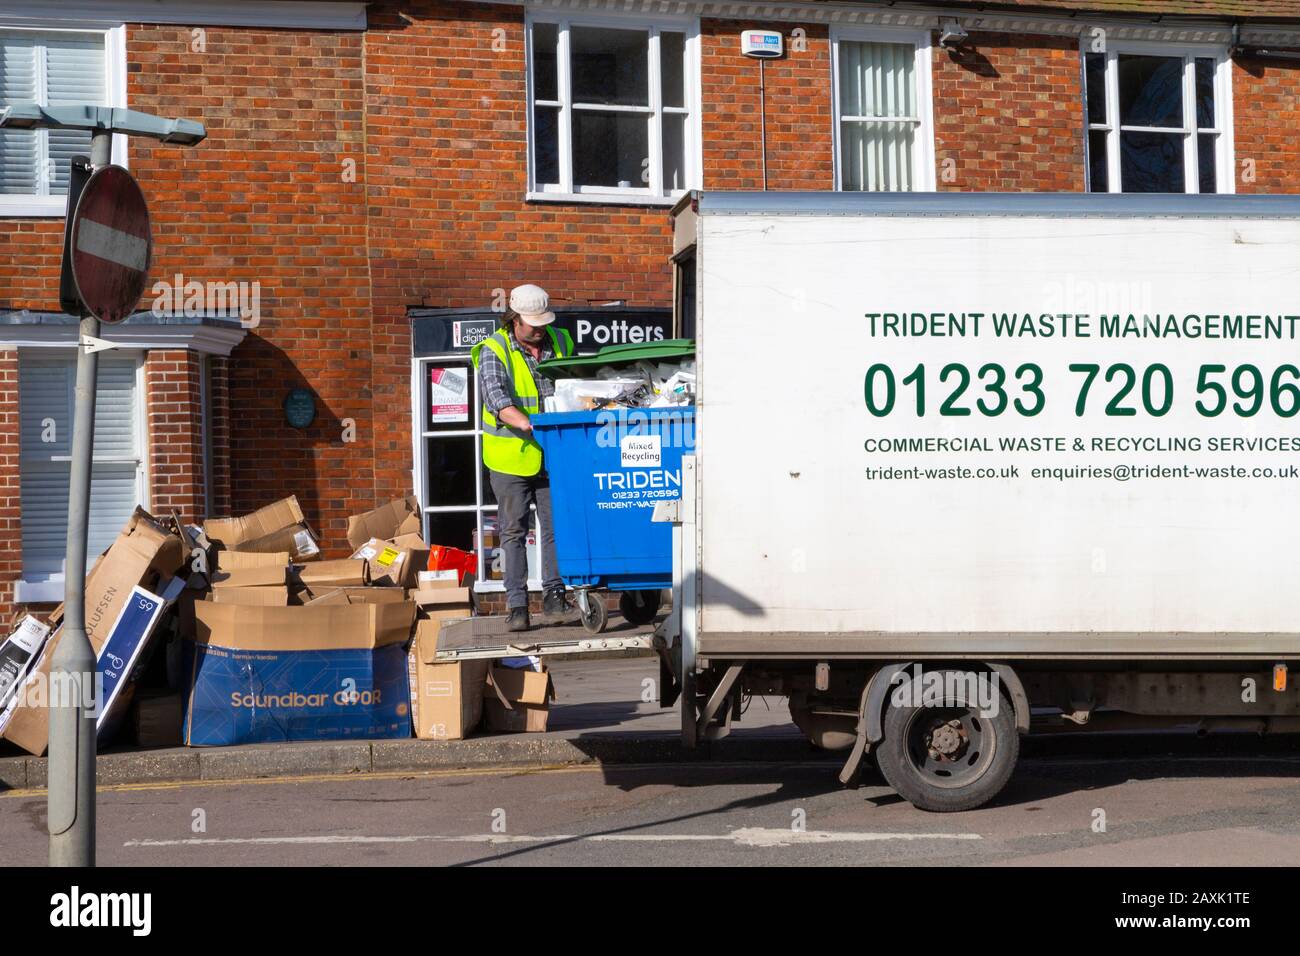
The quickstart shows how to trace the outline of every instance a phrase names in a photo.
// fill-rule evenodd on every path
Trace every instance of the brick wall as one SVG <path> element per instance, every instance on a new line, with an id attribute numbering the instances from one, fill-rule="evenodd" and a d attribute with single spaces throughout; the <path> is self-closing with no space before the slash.
<path id="1" fill-rule="evenodd" d="M 1074 39 L 985 33 L 973 33 L 971 49 L 959 53 L 933 49 L 933 90 L 935 121 L 936 187 L 962 191 L 1081 191 L 1086 188 L 1079 44 Z"/>
<path id="2" fill-rule="evenodd" d="M 231 483 L 229 372 L 230 359 L 219 356 L 210 356 L 208 360 L 209 453 L 211 459 L 209 469 L 211 484 L 209 491 L 210 513 L 216 516 L 232 515 Z"/>
<path id="3" fill-rule="evenodd" d="M 523 10 L 507 5 L 439 2 L 372 3 L 366 43 L 366 160 L 373 309 L 371 343 L 374 366 L 374 486 L 377 499 L 411 492 L 410 330 L 407 306 L 459 307 L 492 305 L 495 292 L 526 281 L 542 284 L 556 302 L 584 303 L 614 299 L 645 305 L 669 304 L 671 239 L 665 208 L 527 203 L 527 133 Z"/>
<path id="4" fill-rule="evenodd" d="M 1236 187 L 1239 192 L 1300 192 L 1300 142 L 1294 132 L 1300 125 L 1300 62 L 1271 59 L 1240 58 L 1234 62 L 1232 75 L 1235 122 Z"/>
<path id="5" fill-rule="evenodd" d="M 830 189 L 834 187 L 833 104 L 831 93 L 831 47 L 826 27 L 803 25 L 805 36 L 796 42 L 791 35 L 797 24 L 706 19 L 701 22 L 701 60 L 705 188 L 741 190 L 762 189 L 761 117 L 766 116 L 767 186 L 771 190 Z M 787 57 L 764 64 L 764 96 L 760 97 L 759 62 L 740 55 L 738 37 L 744 29 L 780 29 L 787 37 Z M 763 99 L 767 108 L 760 112 Z"/>
<path id="6" fill-rule="evenodd" d="M 133 142 L 132 163 L 150 201 L 158 244 L 153 276 L 165 279 L 178 272 L 201 281 L 236 281 L 259 291 L 259 324 L 231 358 L 229 380 L 230 510 L 244 512 L 295 492 L 333 557 L 344 553 L 347 515 L 373 506 L 370 297 L 366 253 L 362 49 L 361 34 L 208 27 L 200 50 L 189 27 L 132 26 L 128 36 L 130 103 L 139 110 L 203 119 L 210 134 L 193 150 Z M 299 431 L 286 424 L 281 402 L 293 387 L 308 387 L 316 393 L 317 415 L 313 426 Z M 344 442 L 346 423 L 355 422 L 356 442 Z"/>
<path id="7" fill-rule="evenodd" d="M 145 370 L 149 465 L 152 493 L 152 512 L 164 517 L 175 510 L 185 522 L 200 521 L 206 515 L 203 452 L 203 414 L 201 396 L 201 358 L 188 350 L 157 350 L 147 353 Z"/>

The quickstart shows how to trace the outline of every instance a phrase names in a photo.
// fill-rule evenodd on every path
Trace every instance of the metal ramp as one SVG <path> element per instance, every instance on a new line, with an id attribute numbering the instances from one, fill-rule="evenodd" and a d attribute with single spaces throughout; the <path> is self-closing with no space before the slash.
<path id="1" fill-rule="evenodd" d="M 570 654 L 632 649 L 654 650 L 655 624 L 635 626 L 616 616 L 606 632 L 596 635 L 590 634 L 579 623 L 539 624 L 525 632 L 509 632 L 506 628 L 506 616 L 483 616 L 460 621 L 444 622 L 439 632 L 436 659 L 440 661 L 449 661 L 531 655 L 542 657 L 558 654 Z"/>

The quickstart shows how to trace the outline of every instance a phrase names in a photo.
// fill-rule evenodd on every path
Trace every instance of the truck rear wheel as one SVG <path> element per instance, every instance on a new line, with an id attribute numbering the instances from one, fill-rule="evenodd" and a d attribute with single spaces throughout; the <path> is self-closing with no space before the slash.
<path id="1" fill-rule="evenodd" d="M 946 698 L 937 706 L 902 706 L 890 699 L 883 724 L 883 739 L 876 751 L 879 768 L 886 781 L 905 799 L 921 810 L 947 812 L 975 809 L 995 797 L 1009 780 L 1018 756 L 1019 740 L 1012 706 L 999 697 L 996 715 L 982 716 L 978 706 L 957 698 Z"/>

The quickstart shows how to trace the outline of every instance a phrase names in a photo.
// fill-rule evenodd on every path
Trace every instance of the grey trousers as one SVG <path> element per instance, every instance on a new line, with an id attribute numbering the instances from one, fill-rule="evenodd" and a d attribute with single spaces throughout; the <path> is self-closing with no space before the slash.
<path id="1" fill-rule="evenodd" d="M 530 506 L 535 506 L 538 517 L 542 567 L 546 576 L 543 582 L 544 591 L 565 587 L 558 573 L 552 516 L 549 479 L 545 471 L 536 476 L 524 477 L 490 471 L 490 482 L 498 504 L 498 521 L 504 561 L 504 578 L 507 595 L 507 609 L 528 607 L 527 579 L 528 575 L 526 540 L 530 522 Z"/>

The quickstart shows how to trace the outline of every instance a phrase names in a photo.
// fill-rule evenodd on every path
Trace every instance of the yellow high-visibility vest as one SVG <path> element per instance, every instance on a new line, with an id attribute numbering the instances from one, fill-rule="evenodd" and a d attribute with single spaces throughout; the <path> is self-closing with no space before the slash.
<path id="1" fill-rule="evenodd" d="M 490 470 L 525 477 L 538 474 L 542 468 L 543 454 L 541 446 L 527 434 L 500 423 L 484 404 L 481 410 L 482 436 L 482 455 L 484 463 Z M 490 348 L 510 371 L 514 406 L 530 416 L 540 412 L 540 401 L 535 381 L 522 352 L 517 348 L 508 330 L 502 328 L 473 347 L 470 355 L 477 370 L 481 351 L 485 345 Z M 576 351 L 572 338 L 567 330 L 546 326 L 555 357 L 569 357 Z"/>

